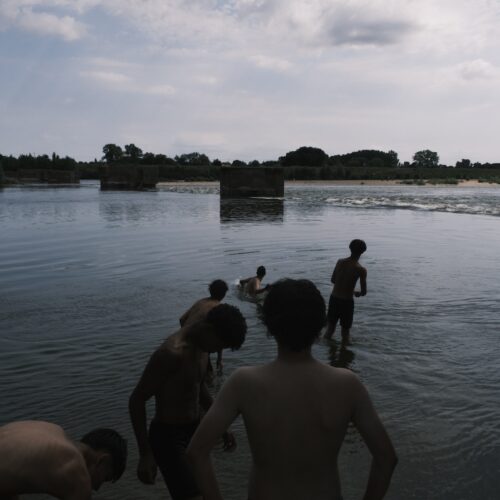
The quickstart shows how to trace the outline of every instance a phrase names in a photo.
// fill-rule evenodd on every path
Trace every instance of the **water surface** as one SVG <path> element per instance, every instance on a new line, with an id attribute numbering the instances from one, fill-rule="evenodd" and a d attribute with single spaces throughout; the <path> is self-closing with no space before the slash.
<path id="1" fill-rule="evenodd" d="M 276 351 L 272 340 L 268 339 L 254 303 L 242 301 L 235 288 L 236 279 L 251 275 L 261 263 L 269 270 L 265 282 L 284 277 L 313 279 L 327 300 L 331 287 L 329 277 L 337 259 L 346 255 L 348 242 L 354 238 L 365 238 L 369 248 L 361 260 L 368 270 L 368 296 L 357 300 L 351 347 L 318 343 L 313 352 L 324 361 L 354 370 L 367 386 L 398 451 L 400 462 L 386 499 L 497 500 L 500 468 L 500 381 L 499 362 L 500 286 L 498 278 L 498 252 L 500 248 L 500 188 L 476 188 L 401 186 L 349 186 L 287 185 L 284 200 L 220 201 L 217 187 L 165 187 L 153 192 L 100 192 L 95 182 L 85 182 L 79 187 L 25 187 L 0 190 L 0 424 L 17 419 L 45 419 L 61 424 L 75 439 L 95 426 L 117 427 L 130 441 L 129 469 L 116 485 L 105 485 L 94 498 L 131 500 L 168 497 L 161 481 L 153 487 L 142 486 L 135 478 L 137 452 L 127 413 L 127 400 L 152 350 L 177 327 L 180 314 L 205 293 L 207 284 L 218 277 L 231 284 L 226 301 L 240 307 L 249 325 L 248 339 L 240 351 L 225 353 L 225 374 L 213 387 L 214 392 L 237 366 L 271 361 Z M 226 499 L 244 499 L 250 455 L 240 418 L 233 424 L 240 448 L 231 456 L 215 452 L 216 467 Z M 370 457 L 356 431 L 350 430 L 341 454 L 340 466 L 345 500 L 361 498 L 367 477 Z"/>

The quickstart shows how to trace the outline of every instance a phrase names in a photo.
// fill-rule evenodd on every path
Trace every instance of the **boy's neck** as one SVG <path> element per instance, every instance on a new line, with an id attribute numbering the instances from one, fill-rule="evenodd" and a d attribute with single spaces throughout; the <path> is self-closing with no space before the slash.
<path id="1" fill-rule="evenodd" d="M 314 360 L 314 358 L 311 353 L 311 349 L 310 347 L 300 351 L 293 351 L 288 348 L 278 345 L 278 351 L 277 358 L 279 361 L 292 362 L 300 362 Z"/>

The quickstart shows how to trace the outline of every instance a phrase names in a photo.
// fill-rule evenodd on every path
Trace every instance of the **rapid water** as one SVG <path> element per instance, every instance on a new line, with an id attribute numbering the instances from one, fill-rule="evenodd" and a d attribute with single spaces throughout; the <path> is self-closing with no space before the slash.
<path id="1" fill-rule="evenodd" d="M 331 271 L 337 259 L 346 255 L 349 240 L 363 237 L 369 248 L 361 260 L 368 270 L 368 295 L 356 301 L 352 346 L 346 349 L 320 342 L 313 348 L 316 356 L 327 362 L 354 370 L 366 385 L 401 458 L 387 497 L 392 500 L 497 500 L 500 469 L 500 291 L 498 254 L 500 247 L 500 188 L 483 188 L 400 186 L 326 186 L 302 184 L 287 185 L 284 200 L 220 201 L 216 186 L 163 187 L 153 192 L 101 192 L 95 182 L 85 182 L 79 187 L 25 187 L 0 190 L 0 424 L 19 419 L 45 419 L 62 425 L 74 439 L 96 426 L 114 427 L 129 438 L 129 467 L 119 483 L 105 485 L 94 498 L 124 500 L 169 498 L 161 480 L 153 487 L 142 486 L 135 478 L 137 453 L 127 411 L 128 397 L 153 349 L 177 328 L 179 315 L 205 293 L 207 284 L 215 278 L 225 279 L 231 286 L 225 301 L 240 307 L 250 326 L 246 342 L 240 351 L 225 353 L 225 374 L 213 386 L 213 392 L 236 367 L 271 360 L 276 352 L 273 340 L 267 338 L 255 304 L 241 300 L 235 288 L 236 279 L 252 275 L 258 265 L 264 264 L 268 272 L 265 283 L 284 277 L 312 279 L 328 300 Z M 216 451 L 215 461 L 222 490 L 228 500 L 245 498 L 250 455 L 240 418 L 233 426 L 240 447 L 232 456 Z M 340 468 L 345 500 L 361 498 L 367 477 L 370 457 L 357 431 L 350 430 L 341 453 Z"/>

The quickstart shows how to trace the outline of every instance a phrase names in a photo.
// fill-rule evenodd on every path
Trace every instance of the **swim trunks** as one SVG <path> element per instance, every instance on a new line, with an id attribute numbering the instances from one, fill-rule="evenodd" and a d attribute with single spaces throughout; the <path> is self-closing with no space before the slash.
<path id="1" fill-rule="evenodd" d="M 331 295 L 329 300 L 328 315 L 328 319 L 330 323 L 335 324 L 340 318 L 340 324 L 342 328 L 350 329 L 353 323 L 354 303 L 354 299 L 344 299 L 336 297 Z"/>
<path id="2" fill-rule="evenodd" d="M 185 453 L 191 439 L 199 424 L 199 420 L 185 424 L 167 424 L 152 420 L 149 431 L 149 440 L 155 460 L 162 474 L 168 489 L 173 500 L 183 500 L 201 495 L 190 466 L 187 461 Z"/>

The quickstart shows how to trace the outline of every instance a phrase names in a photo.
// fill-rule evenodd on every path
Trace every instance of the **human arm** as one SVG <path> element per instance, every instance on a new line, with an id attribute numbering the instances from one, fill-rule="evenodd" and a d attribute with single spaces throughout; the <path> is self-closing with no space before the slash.
<path id="1" fill-rule="evenodd" d="M 250 279 L 253 279 L 251 278 L 246 278 L 244 279 L 240 279 L 239 281 L 239 285 L 242 287 L 246 285 Z"/>
<path id="2" fill-rule="evenodd" d="M 373 405 L 366 389 L 356 376 L 353 380 L 353 393 L 355 396 L 355 402 L 352 420 L 366 444 L 372 456 L 372 462 L 367 486 L 363 500 L 382 500 L 389 486 L 392 475 L 398 460 L 397 456 L 391 441 Z"/>
<path id="3" fill-rule="evenodd" d="M 133 391 L 129 399 L 129 412 L 140 455 L 137 471 L 138 478 L 145 484 L 153 484 L 156 476 L 156 465 L 149 442 L 147 428 L 146 402 L 156 393 L 161 383 L 164 379 L 175 367 L 175 359 L 172 354 L 161 348 L 154 352 L 147 364 L 141 377 L 137 385 Z"/>
<path id="4" fill-rule="evenodd" d="M 336 278 L 336 274 L 338 263 L 337 261 L 337 264 L 336 264 L 332 273 L 331 279 L 331 283 L 334 284 L 335 284 Z"/>
<path id="5" fill-rule="evenodd" d="M 201 422 L 192 439 L 187 450 L 187 457 L 193 468 L 194 473 L 203 496 L 204 500 L 221 500 L 222 498 L 209 454 L 219 438 L 239 414 L 239 395 L 242 391 L 241 382 L 241 370 L 237 370 L 225 383 L 210 409 Z"/>
<path id="6" fill-rule="evenodd" d="M 206 414 L 211 407 L 213 403 L 213 399 L 211 395 L 205 382 L 203 382 L 200 387 L 200 405 Z M 224 451 L 233 451 L 236 447 L 236 441 L 232 432 L 227 430 L 221 434 L 223 441 L 223 447 Z"/>
<path id="7" fill-rule="evenodd" d="M 218 375 L 222 375 L 223 368 L 222 355 L 222 350 L 219 350 L 217 353 L 216 366 Z"/>
<path id="8" fill-rule="evenodd" d="M 360 272 L 360 286 L 361 288 L 360 292 L 356 292 L 353 294 L 357 297 L 364 296 L 367 294 L 367 271 L 365 268 L 361 267 Z"/>

